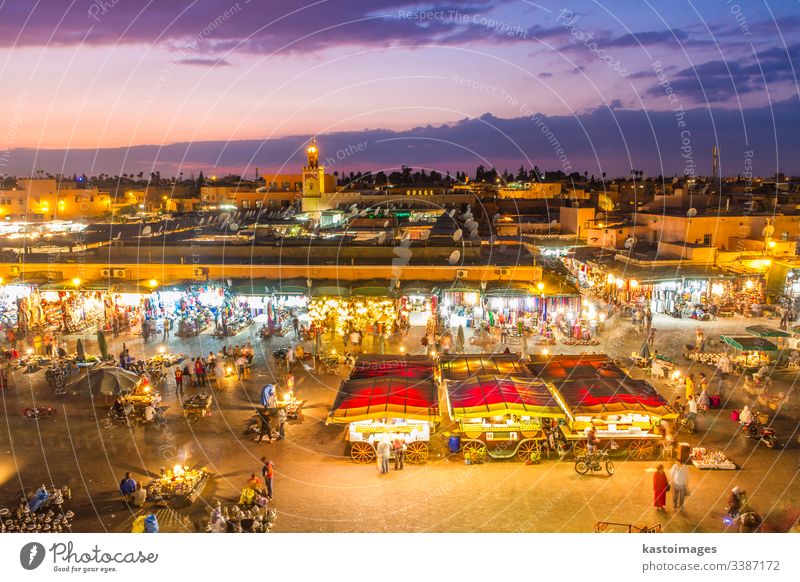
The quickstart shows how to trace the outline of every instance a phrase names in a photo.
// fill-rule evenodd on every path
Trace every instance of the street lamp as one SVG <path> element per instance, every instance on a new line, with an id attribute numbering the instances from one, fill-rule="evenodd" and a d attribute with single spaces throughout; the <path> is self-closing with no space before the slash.
<path id="1" fill-rule="evenodd" d="M 159 284 L 158 280 L 154 279 L 150 279 L 148 282 L 148 286 L 152 289 L 155 289 Z"/>
<path id="2" fill-rule="evenodd" d="M 77 277 L 74 277 L 71 282 L 75 287 L 79 287 L 80 286 L 82 281 L 81 278 Z"/>

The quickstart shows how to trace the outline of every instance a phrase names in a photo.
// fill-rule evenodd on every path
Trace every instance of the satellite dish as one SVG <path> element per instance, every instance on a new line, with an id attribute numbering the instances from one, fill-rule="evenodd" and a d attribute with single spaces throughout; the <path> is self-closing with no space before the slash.
<path id="1" fill-rule="evenodd" d="M 355 208 L 351 208 L 350 211 L 350 217 L 354 217 L 358 215 L 359 211 L 358 211 L 357 207 Z"/>
<path id="2" fill-rule="evenodd" d="M 359 216 L 365 216 L 367 212 L 367 209 L 363 209 L 359 212 Z"/>
<path id="3" fill-rule="evenodd" d="M 459 262 L 461 254 L 460 250 L 454 250 L 450 255 L 448 261 L 449 265 L 453 266 L 457 264 Z"/>
<path id="4" fill-rule="evenodd" d="M 151 234 L 152 233 L 152 229 L 150 226 L 146 226 L 142 229 L 142 233 L 141 233 L 143 236 L 147 236 Z"/>
<path id="5" fill-rule="evenodd" d="M 457 242 L 461 239 L 463 235 L 463 231 L 460 229 L 458 229 L 453 233 L 452 238 L 454 242 Z"/>
<path id="6" fill-rule="evenodd" d="M 500 213 L 496 213 L 493 217 L 493 222 L 497 222 L 500 217 L 501 217 Z"/>
<path id="7" fill-rule="evenodd" d="M 691 218 L 697 215 L 697 211 L 696 208 L 689 208 L 686 213 L 686 216 Z"/>
<path id="8" fill-rule="evenodd" d="M 358 208 L 358 204 L 357 203 L 353 203 L 349 208 L 351 211 Z"/>
<path id="9" fill-rule="evenodd" d="M 378 237 L 378 244 L 381 245 L 385 243 L 387 237 L 385 232 L 382 232 Z"/>
<path id="10" fill-rule="evenodd" d="M 553 219 L 550 224 L 550 226 L 554 228 L 558 226 L 559 222 L 558 220 L 554 219 Z"/>
<path id="11" fill-rule="evenodd" d="M 624 243 L 624 247 L 627 249 L 631 249 L 634 245 L 636 241 L 633 237 L 630 237 L 626 239 Z"/>
<path id="12" fill-rule="evenodd" d="M 231 231 L 235 231 L 238 230 L 239 227 L 237 223 L 231 223 L 228 227 Z"/>
<path id="13" fill-rule="evenodd" d="M 448 214 L 449 216 L 449 217 L 453 218 L 455 214 L 456 210 L 457 209 L 451 209 Z"/>
<path id="14" fill-rule="evenodd" d="M 767 225 L 763 228 L 761 233 L 763 237 L 767 238 L 772 237 L 775 231 L 775 227 L 771 225 Z"/>
<path id="15" fill-rule="evenodd" d="M 420 239 L 423 240 L 428 240 L 428 239 L 430 236 L 430 232 L 429 230 L 425 230 L 420 233 Z"/>
<path id="16" fill-rule="evenodd" d="M 389 226 L 389 220 L 385 220 L 383 226 L 384 228 L 388 228 Z"/>

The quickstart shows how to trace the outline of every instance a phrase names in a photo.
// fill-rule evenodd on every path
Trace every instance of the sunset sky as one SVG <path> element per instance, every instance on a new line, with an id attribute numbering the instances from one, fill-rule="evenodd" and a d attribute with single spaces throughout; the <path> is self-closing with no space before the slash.
<path id="1" fill-rule="evenodd" d="M 706 165 L 711 144 L 720 142 L 725 173 L 739 173 L 743 149 L 754 149 L 757 172 L 798 171 L 798 76 L 800 72 L 800 3 L 705 0 L 701 1 L 530 2 L 525 0 L 451 0 L 447 2 L 242 0 L 46 0 L 0 1 L 0 173 L 31 173 L 41 166 L 47 171 L 121 172 L 159 167 L 183 170 L 294 166 L 301 141 L 314 134 L 334 153 L 368 128 L 396 138 L 395 145 L 369 148 L 358 158 L 340 162 L 349 168 L 386 167 L 409 162 L 454 170 L 483 164 L 518 167 L 529 162 L 558 169 L 557 155 L 530 119 L 536 113 L 563 132 L 558 141 L 566 145 L 585 132 L 569 153 L 575 170 L 626 172 L 633 166 L 654 173 L 681 173 L 681 131 L 671 109 L 695 110 L 691 138 L 696 164 Z M 158 145 L 216 141 L 217 153 L 163 155 Z M 486 140 L 469 131 L 481 126 L 499 135 L 502 123 L 510 124 L 504 142 L 475 151 Z M 262 144 L 245 152 L 225 143 L 241 140 Z M 651 144 L 641 151 L 632 132 L 649 134 Z M 617 118 L 627 114 L 643 121 L 627 126 Z M 409 138 L 429 152 L 407 149 Z M 157 146 L 127 152 L 129 146 Z"/>

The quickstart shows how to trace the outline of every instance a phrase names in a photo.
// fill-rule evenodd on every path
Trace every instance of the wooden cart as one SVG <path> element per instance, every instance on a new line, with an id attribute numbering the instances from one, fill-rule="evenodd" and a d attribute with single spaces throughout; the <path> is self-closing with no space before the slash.
<path id="1" fill-rule="evenodd" d="M 593 425 L 600 441 L 612 441 L 633 460 L 646 460 L 655 456 L 667 431 L 672 433 L 677 414 L 653 386 L 644 380 L 634 380 L 614 361 L 603 355 L 563 355 L 546 359 L 542 358 L 534 359 L 529 366 L 532 372 L 547 382 L 566 417 L 560 429 L 575 456 L 586 453 L 586 430 Z"/>
<path id="2" fill-rule="evenodd" d="M 544 445 L 548 444 L 548 430 L 557 419 L 563 419 L 565 415 L 545 383 L 539 380 L 510 376 L 485 375 L 465 380 L 447 380 L 445 385 L 451 419 L 458 421 L 461 438 L 461 450 L 465 458 L 515 458 L 528 462 L 539 456 Z"/>
<path id="3" fill-rule="evenodd" d="M 401 440 L 406 444 L 405 460 L 413 464 L 424 463 L 428 460 L 430 435 L 441 420 L 439 412 L 437 371 L 432 360 L 427 357 L 367 356 L 358 359 L 349 379 L 341 383 L 340 388 L 326 423 L 348 425 L 346 436 L 348 454 L 353 461 L 366 464 L 375 460 L 377 444 L 384 438 L 390 441 Z"/>

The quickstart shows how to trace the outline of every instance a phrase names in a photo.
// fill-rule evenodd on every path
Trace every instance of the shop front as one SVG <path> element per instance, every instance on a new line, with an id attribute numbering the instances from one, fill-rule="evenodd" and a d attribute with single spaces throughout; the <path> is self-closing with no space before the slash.
<path id="1" fill-rule="evenodd" d="M 443 289 L 442 298 L 439 309 L 439 313 L 443 320 L 445 328 L 457 328 L 461 326 L 465 328 L 478 327 L 484 316 L 484 310 L 481 299 L 481 289 L 477 283 L 473 286 L 465 281 L 456 286 Z"/>
<path id="2" fill-rule="evenodd" d="M 406 326 L 413 327 L 425 327 L 437 311 L 438 299 L 437 290 L 432 283 L 423 281 L 402 282 L 399 289 L 398 325 L 401 329 Z"/>

